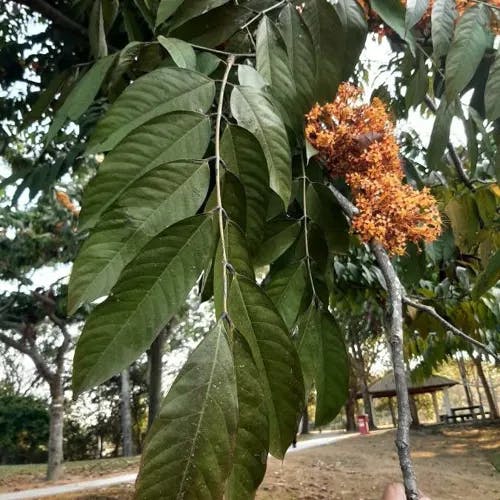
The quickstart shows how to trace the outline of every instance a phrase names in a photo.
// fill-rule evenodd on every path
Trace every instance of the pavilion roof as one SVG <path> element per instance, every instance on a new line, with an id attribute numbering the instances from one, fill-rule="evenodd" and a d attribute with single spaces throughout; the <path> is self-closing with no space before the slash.
<path id="1" fill-rule="evenodd" d="M 433 375 L 417 383 L 408 380 L 409 394 L 430 393 L 435 392 L 447 387 L 451 387 L 460 383 L 458 382 L 443 376 Z M 379 380 L 370 386 L 368 390 L 372 397 L 391 397 L 396 395 L 394 376 L 393 372 L 389 372 Z"/>

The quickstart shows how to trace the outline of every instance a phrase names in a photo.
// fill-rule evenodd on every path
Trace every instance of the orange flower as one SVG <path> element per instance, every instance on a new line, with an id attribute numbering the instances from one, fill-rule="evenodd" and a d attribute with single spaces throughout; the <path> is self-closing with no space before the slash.
<path id="1" fill-rule="evenodd" d="M 401 182 L 404 176 L 399 156 L 399 149 L 394 134 L 394 126 L 382 102 L 375 97 L 370 104 L 359 104 L 361 90 L 345 82 L 340 86 L 335 100 L 322 106 L 316 104 L 306 118 L 306 139 L 318 150 L 319 158 L 331 177 L 343 176 L 353 193 L 355 203 L 360 212 L 354 219 L 352 225 L 354 231 L 367 243 L 373 239 L 382 243 L 391 254 L 403 255 L 407 242 L 432 241 L 440 235 L 440 219 L 436 201 L 426 188 L 420 192 Z"/>
<path id="2" fill-rule="evenodd" d="M 55 194 L 55 196 L 60 205 L 67 209 L 70 212 L 75 216 L 78 216 L 80 211 L 73 203 L 69 197 L 68 194 L 62 191 L 57 191 L 56 189 Z"/>

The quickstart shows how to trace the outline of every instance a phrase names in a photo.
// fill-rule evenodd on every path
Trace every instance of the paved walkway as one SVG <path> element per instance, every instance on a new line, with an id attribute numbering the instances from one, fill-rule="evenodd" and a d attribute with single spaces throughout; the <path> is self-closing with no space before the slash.
<path id="1" fill-rule="evenodd" d="M 127 474 L 114 476 L 93 480 L 82 481 L 74 483 L 51 486 L 41 488 L 5 493 L 0 493 L 0 500 L 20 500 L 35 499 L 80 491 L 109 487 L 119 484 L 135 482 L 136 476 L 136 472 Z M 347 438 L 352 437 L 353 434 L 338 433 L 334 435 L 314 437 L 306 440 L 298 441 L 296 448 L 290 447 L 287 453 L 292 453 L 311 448 L 323 446 L 334 443 L 336 441 Z"/>

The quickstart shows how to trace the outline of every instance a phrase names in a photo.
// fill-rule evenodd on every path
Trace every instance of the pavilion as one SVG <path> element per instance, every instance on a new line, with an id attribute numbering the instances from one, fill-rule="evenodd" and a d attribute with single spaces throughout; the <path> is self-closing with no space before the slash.
<path id="1" fill-rule="evenodd" d="M 417 383 L 408 380 L 408 391 L 410 395 L 410 407 L 414 424 L 419 423 L 417 410 L 413 396 L 417 394 L 431 393 L 433 405 L 437 424 L 440 422 L 440 413 L 436 393 L 443 390 L 443 414 L 450 414 L 450 403 L 448 389 L 451 387 L 459 384 L 459 382 L 453 380 L 439 375 L 433 375 Z M 368 389 L 371 399 L 385 397 L 389 398 L 389 407 L 393 424 L 396 425 L 396 417 L 394 408 L 393 399 L 396 395 L 395 382 L 393 372 L 390 372 L 373 384 Z"/>

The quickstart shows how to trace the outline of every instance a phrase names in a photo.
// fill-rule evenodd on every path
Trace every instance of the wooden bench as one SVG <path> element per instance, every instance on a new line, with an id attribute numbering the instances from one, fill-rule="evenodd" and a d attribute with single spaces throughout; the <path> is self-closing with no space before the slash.
<path id="1" fill-rule="evenodd" d="M 489 417 L 491 412 L 485 412 L 482 405 L 475 405 L 471 406 L 467 406 L 461 407 L 451 408 L 451 415 L 440 415 L 440 421 L 448 423 L 457 423 L 475 420 L 479 418 L 484 419 Z"/>

